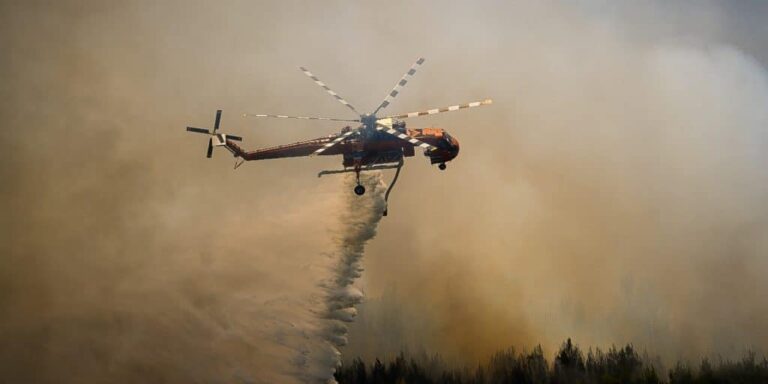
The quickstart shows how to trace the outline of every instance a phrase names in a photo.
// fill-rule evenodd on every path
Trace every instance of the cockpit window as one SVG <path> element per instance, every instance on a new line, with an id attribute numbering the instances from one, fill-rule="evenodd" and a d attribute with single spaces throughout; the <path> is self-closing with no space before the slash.
<path id="1" fill-rule="evenodd" d="M 452 141 L 451 136 L 444 132 L 443 131 L 442 143 L 441 147 L 450 148 L 452 145 Z"/>

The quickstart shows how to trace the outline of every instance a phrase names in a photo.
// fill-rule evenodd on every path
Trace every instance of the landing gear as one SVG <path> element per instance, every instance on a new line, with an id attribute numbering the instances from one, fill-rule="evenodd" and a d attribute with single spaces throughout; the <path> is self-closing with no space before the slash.
<path id="1" fill-rule="evenodd" d="M 445 163 L 440 163 L 438 167 L 441 170 L 445 170 L 447 167 Z"/>
<path id="2" fill-rule="evenodd" d="M 365 192 L 365 187 L 360 184 L 360 177 L 361 167 L 358 163 L 355 167 L 356 176 L 357 184 L 355 188 L 354 189 L 354 193 L 359 196 L 363 195 Z"/>

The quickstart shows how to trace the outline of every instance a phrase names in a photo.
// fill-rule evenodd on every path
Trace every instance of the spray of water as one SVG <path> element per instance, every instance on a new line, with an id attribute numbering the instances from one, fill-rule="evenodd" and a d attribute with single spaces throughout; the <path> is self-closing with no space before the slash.
<path id="1" fill-rule="evenodd" d="M 361 181 L 369 191 L 363 196 L 357 196 L 352 193 L 352 188 L 356 182 L 355 177 L 351 175 L 345 179 L 344 190 L 348 192 L 340 216 L 340 227 L 336 237 L 335 261 L 329 279 L 320 284 L 323 292 L 321 309 L 318 313 L 322 324 L 317 330 L 319 339 L 324 340 L 324 348 L 318 351 L 315 358 L 316 366 L 326 368 L 316 372 L 308 372 L 308 376 L 327 382 L 333 382 L 333 372 L 342 359 L 338 348 L 347 344 L 347 323 L 352 322 L 357 314 L 355 306 L 363 301 L 363 292 L 353 284 L 361 276 L 363 269 L 361 264 L 366 243 L 374 237 L 385 206 L 384 195 L 386 188 L 379 173 L 361 175 Z"/>

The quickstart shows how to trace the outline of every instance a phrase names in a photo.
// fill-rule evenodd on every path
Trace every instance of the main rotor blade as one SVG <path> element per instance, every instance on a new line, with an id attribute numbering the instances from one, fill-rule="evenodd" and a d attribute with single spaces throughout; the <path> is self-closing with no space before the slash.
<path id="1" fill-rule="evenodd" d="M 198 128 L 194 127 L 187 127 L 186 131 L 198 133 L 210 134 L 210 131 L 207 129 Z"/>
<path id="2" fill-rule="evenodd" d="M 237 136 L 233 135 L 226 134 L 222 136 L 224 136 L 225 140 L 241 141 L 243 140 L 242 137 Z"/>
<path id="3" fill-rule="evenodd" d="M 262 118 L 266 117 L 273 118 L 294 119 L 309 120 L 323 120 L 330 121 L 353 122 L 360 122 L 360 119 L 343 119 L 323 117 L 317 117 L 295 116 L 278 115 L 264 114 L 251 114 L 245 113 L 242 117 L 251 117 Z"/>
<path id="4" fill-rule="evenodd" d="M 417 146 L 426 150 L 434 150 L 438 148 L 414 138 L 401 132 L 396 130 L 389 126 L 379 123 L 377 123 L 376 129 L 397 137 L 410 143 L 414 146 Z"/>
<path id="5" fill-rule="evenodd" d="M 207 158 L 211 158 L 212 157 L 213 147 L 212 142 L 212 138 L 210 138 L 209 141 L 207 149 L 207 153 L 206 156 Z"/>
<path id="6" fill-rule="evenodd" d="M 330 148 L 341 142 L 353 134 L 358 133 L 360 128 L 358 128 L 345 132 L 332 141 L 326 144 L 322 147 L 313 152 L 310 156 L 315 156 L 320 154 Z"/>
<path id="7" fill-rule="evenodd" d="M 467 108 L 471 108 L 480 106 L 484 105 L 488 105 L 492 104 L 492 99 L 484 99 L 486 100 L 473 102 L 465 104 L 455 105 L 443 108 L 430 109 L 430 110 L 418 112 L 413 112 L 405 114 L 390 116 L 385 118 L 400 119 L 435 114 L 445 112 L 454 111 Z"/>
<path id="8" fill-rule="evenodd" d="M 323 82 L 321 81 L 314 75 L 305 68 L 300 66 L 300 70 L 309 77 L 318 85 L 323 88 L 326 92 L 332 96 L 338 101 L 350 109 L 358 115 L 361 115 L 354 107 L 332 90 Z"/>
<path id="9" fill-rule="evenodd" d="M 402 77 L 399 82 L 395 85 L 391 92 L 386 96 L 384 100 L 372 114 L 375 115 L 382 109 L 386 108 L 391 102 L 399 93 L 402 88 L 406 85 L 411 76 L 415 75 L 417 68 L 426 60 L 423 58 L 419 58 L 411 67 Z"/>
<path id="10" fill-rule="evenodd" d="M 218 130 L 220 123 L 221 118 L 222 110 L 217 110 L 216 114 L 214 127 L 213 130 L 214 133 Z"/>

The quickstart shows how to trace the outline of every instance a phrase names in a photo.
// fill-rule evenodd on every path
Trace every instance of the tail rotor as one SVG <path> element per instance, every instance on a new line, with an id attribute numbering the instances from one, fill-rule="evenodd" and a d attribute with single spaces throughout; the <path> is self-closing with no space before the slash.
<path id="1" fill-rule="evenodd" d="M 217 133 L 220 125 L 222 110 L 217 110 L 215 118 L 214 126 L 212 131 L 204 128 L 188 127 L 185 129 L 189 132 L 205 134 L 210 135 L 206 153 L 206 158 L 211 158 L 213 153 L 213 147 L 218 146 L 225 145 L 227 140 L 242 141 L 242 138 L 238 136 Z M 216 141 L 214 144 L 214 138 Z"/>

